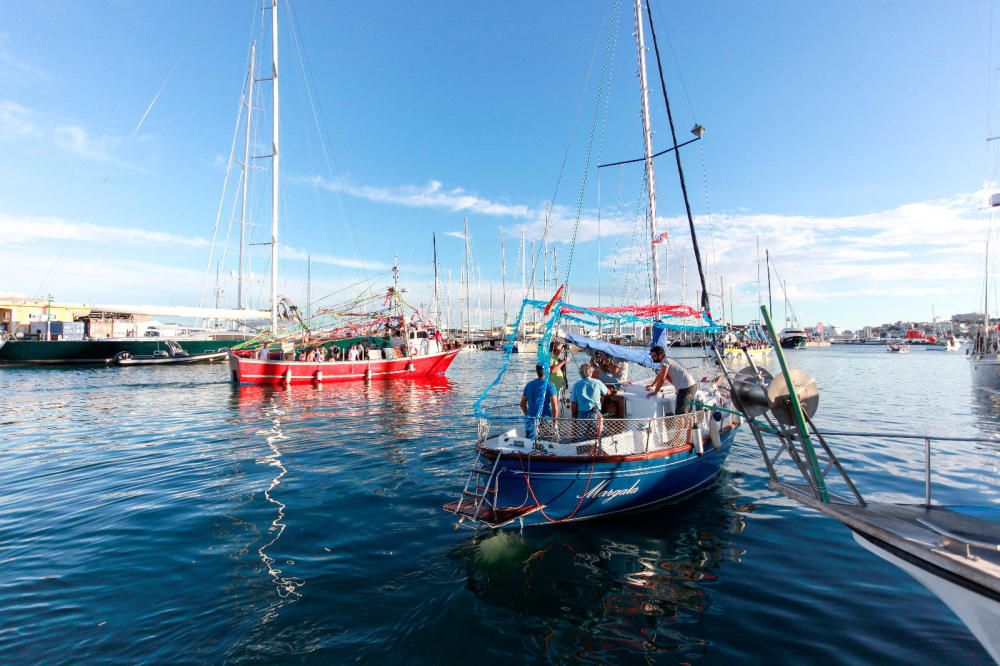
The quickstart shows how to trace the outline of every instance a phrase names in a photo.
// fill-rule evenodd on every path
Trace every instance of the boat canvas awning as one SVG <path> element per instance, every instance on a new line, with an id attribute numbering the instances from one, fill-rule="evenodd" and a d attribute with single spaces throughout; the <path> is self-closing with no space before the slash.
<path id="1" fill-rule="evenodd" d="M 592 338 L 577 334 L 567 333 L 564 338 L 570 343 L 587 350 L 602 352 L 612 357 L 649 368 L 655 368 L 659 365 L 652 360 L 649 349 L 643 348 L 636 348 L 613 344 L 606 341 Z"/>

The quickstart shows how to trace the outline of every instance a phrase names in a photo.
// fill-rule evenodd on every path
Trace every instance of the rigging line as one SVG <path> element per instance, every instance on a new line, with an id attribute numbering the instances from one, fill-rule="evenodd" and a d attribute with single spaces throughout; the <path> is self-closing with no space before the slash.
<path id="1" fill-rule="evenodd" d="M 597 89 L 597 102 L 595 106 L 588 143 L 583 173 L 578 195 L 576 217 L 571 241 L 565 276 L 563 283 L 568 285 L 571 272 L 582 214 L 585 192 L 589 174 L 595 136 L 598 130 L 598 123 L 603 119 L 597 151 L 599 160 L 602 151 L 606 129 L 607 115 L 609 103 L 611 83 L 613 79 L 613 62 L 616 51 L 618 29 L 620 13 L 620 1 L 616 0 L 614 6 L 606 40 L 605 50 L 600 79 Z M 602 91 L 604 96 L 604 113 L 601 117 L 601 99 Z"/>
<path id="2" fill-rule="evenodd" d="M 680 66 L 671 38 L 669 29 L 665 29 L 664 33 L 671 56 L 682 90 L 686 102 L 692 117 L 697 118 L 690 96 L 688 92 L 683 74 L 683 70 Z M 658 5 L 656 11 L 658 16 L 661 20 L 661 25 L 666 25 Z"/>
<path id="3" fill-rule="evenodd" d="M 686 210 L 692 243 L 702 289 L 702 307 L 705 312 L 710 312 L 709 294 L 707 288 L 705 275 L 689 200 L 679 151 L 674 151 L 681 188 Z M 647 14 L 650 24 L 650 30 L 653 41 L 662 92 L 667 113 L 673 145 L 677 145 L 676 131 L 666 86 L 655 29 L 653 23 L 652 12 L 647 0 Z"/>
<path id="4" fill-rule="evenodd" d="M 306 90 L 315 124 L 320 135 L 321 146 L 328 173 L 331 178 L 342 172 L 331 147 L 330 132 L 325 120 L 322 104 L 313 93 L 316 88 L 311 66 L 305 49 L 297 48 L 297 55 L 306 80 Z M 333 189 L 336 199 L 355 250 L 362 266 L 362 272 L 368 274 L 369 268 L 362 252 L 353 218 L 342 192 L 338 189 Z M 301 41 L 301 31 L 298 20 L 291 1 L 288 0 L 287 5 L 293 31 L 293 35 L 298 35 L 297 46 Z"/>
<path id="5" fill-rule="evenodd" d="M 122 147 L 122 152 L 126 151 L 131 145 L 178 66 L 190 48 L 195 38 L 201 31 L 207 21 L 209 4 L 206 3 L 201 22 L 197 24 L 160 86 Z M 55 267 L 61 260 L 69 244 L 74 239 L 79 228 L 90 216 L 97 203 L 102 195 L 111 176 L 117 169 L 113 163 L 100 183 L 83 215 L 75 224 L 63 243 L 58 253 L 51 263 L 36 292 L 36 297 L 40 296 Z"/>
<path id="6" fill-rule="evenodd" d="M 538 259 L 544 249 L 545 242 L 547 241 L 552 212 L 566 168 L 570 151 L 574 143 L 579 120 L 591 78 L 602 33 L 598 31 L 594 43 L 583 87 L 578 98 L 577 105 L 570 128 L 569 135 L 557 177 L 552 197 L 546 204 L 543 220 L 543 226 L 542 241 L 538 250 L 532 255 L 530 278 L 525 283 L 525 292 L 521 298 L 526 298 L 535 278 Z"/>
<path id="7" fill-rule="evenodd" d="M 201 283 L 201 294 L 198 298 L 198 307 L 202 307 L 205 301 L 205 291 L 208 287 L 208 276 L 212 269 L 212 263 L 215 259 L 215 245 L 219 230 L 219 225 L 222 220 L 222 210 L 226 200 L 226 192 L 229 188 L 229 179 L 233 169 L 233 157 L 236 153 L 236 140 L 240 133 L 240 122 L 243 118 L 243 110 L 246 105 L 246 85 L 244 85 L 236 115 L 236 122 L 233 128 L 233 140 L 229 147 L 229 159 L 226 163 L 226 174 L 222 180 L 222 190 L 219 194 L 219 205 L 215 213 L 215 225 L 212 229 L 212 244 L 208 252 L 208 262 L 205 266 L 205 273 Z M 248 85 L 253 85 L 253 81 L 249 81 L 250 76 L 248 65 L 247 74 Z"/>

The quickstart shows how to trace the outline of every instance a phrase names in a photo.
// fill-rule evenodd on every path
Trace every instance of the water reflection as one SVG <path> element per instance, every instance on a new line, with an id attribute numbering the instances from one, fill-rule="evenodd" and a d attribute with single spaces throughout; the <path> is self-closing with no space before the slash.
<path id="1" fill-rule="evenodd" d="M 701 623 L 712 610 L 711 586 L 723 575 L 723 563 L 740 561 L 746 551 L 733 545 L 733 538 L 747 527 L 743 514 L 754 510 L 753 504 L 738 505 L 735 494 L 725 486 L 718 486 L 690 500 L 624 520 L 592 522 L 522 532 L 496 532 L 468 542 L 453 553 L 466 569 L 467 587 L 485 604 L 516 611 L 531 626 L 528 630 L 552 659 L 611 660 L 634 659 L 636 654 L 668 653 L 696 658 L 708 644 Z"/>

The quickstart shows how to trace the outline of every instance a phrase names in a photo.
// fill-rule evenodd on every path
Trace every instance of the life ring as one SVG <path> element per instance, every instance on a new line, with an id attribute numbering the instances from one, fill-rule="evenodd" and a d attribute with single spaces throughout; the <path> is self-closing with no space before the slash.
<path id="1" fill-rule="evenodd" d="M 722 413 L 717 411 L 713 411 L 710 416 L 709 421 L 709 434 L 712 445 L 716 450 L 720 449 L 722 445 L 721 438 L 721 431 Z"/>

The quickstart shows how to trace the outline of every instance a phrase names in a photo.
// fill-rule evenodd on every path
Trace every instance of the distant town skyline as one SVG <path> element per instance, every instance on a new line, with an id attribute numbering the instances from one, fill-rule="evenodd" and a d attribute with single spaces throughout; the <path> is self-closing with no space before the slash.
<path id="1" fill-rule="evenodd" d="M 281 293 L 301 303 L 306 291 L 306 258 L 311 256 L 313 293 L 335 301 L 357 284 L 385 285 L 395 256 L 414 302 L 431 302 L 431 233 L 437 233 L 442 281 L 452 274 L 451 297 L 456 299 L 464 249 L 463 218 L 469 217 L 475 297 L 502 299 L 500 243 L 505 245 L 508 301 L 520 300 L 519 234 L 537 241 L 547 223 L 560 277 L 535 293 L 549 295 L 568 273 L 572 296 L 585 304 L 649 301 L 642 165 L 595 169 L 600 163 L 636 158 L 642 153 L 630 3 L 509 3 L 501 7 L 448 2 L 417 6 L 341 5 L 300 0 L 282 6 L 282 160 Z M 984 143 L 994 125 L 989 1 L 900 4 L 851 0 L 823 7 L 778 0 L 763 5 L 714 2 L 653 5 L 680 142 L 696 122 L 708 128 L 703 140 L 681 150 L 715 313 L 725 309 L 736 322 L 753 319 L 767 279 L 756 248 L 773 259 L 772 298 L 780 321 L 785 292 L 802 325 L 824 321 L 852 330 L 874 320 L 929 319 L 932 312 L 981 310 L 989 196 L 997 179 L 996 160 Z M 240 170 L 230 171 L 227 197 L 220 203 L 251 38 L 266 52 L 259 0 L 196 6 L 120 2 L 8 3 L 0 39 L 0 146 L 0 252 L 5 260 L 0 292 L 94 303 L 211 304 L 218 274 L 223 305 L 235 305 L 234 186 Z M 661 229 L 666 230 L 663 300 L 696 302 L 697 280 L 674 164 L 668 154 L 656 161 Z M 267 193 L 251 196 L 250 304 L 266 305 Z M 651 59 L 654 144 L 662 150 L 670 136 Z M 259 83 L 256 106 L 268 118 L 268 83 Z M 267 155 L 269 134 L 254 133 L 253 155 Z M 254 184 L 268 180 L 268 162 L 256 160 Z"/>

